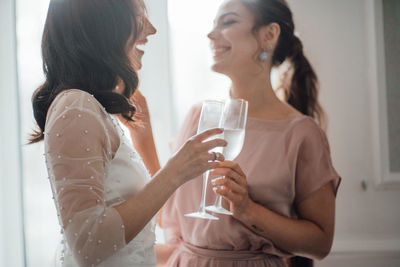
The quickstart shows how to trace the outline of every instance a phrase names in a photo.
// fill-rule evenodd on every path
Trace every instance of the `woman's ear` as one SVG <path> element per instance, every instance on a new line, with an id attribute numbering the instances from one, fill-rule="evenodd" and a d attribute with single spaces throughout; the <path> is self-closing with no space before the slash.
<path id="1" fill-rule="evenodd" d="M 277 44 L 280 34 L 280 27 L 278 23 L 274 22 L 260 28 L 259 33 L 259 39 L 263 48 L 270 48 L 274 49 Z"/>

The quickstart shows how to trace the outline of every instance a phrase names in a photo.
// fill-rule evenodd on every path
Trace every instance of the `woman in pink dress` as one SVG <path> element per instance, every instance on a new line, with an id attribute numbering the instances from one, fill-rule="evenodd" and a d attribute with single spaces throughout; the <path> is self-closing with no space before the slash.
<path id="1" fill-rule="evenodd" d="M 172 252 L 167 263 L 168 266 L 247 266 L 286 266 L 285 259 L 295 256 L 301 256 L 314 259 L 323 259 L 330 251 L 334 235 L 335 197 L 341 179 L 332 165 L 328 140 L 320 126 L 323 120 L 323 113 L 317 101 L 318 84 L 316 75 L 303 53 L 301 41 L 294 34 L 294 26 L 290 9 L 284 0 L 227 0 L 221 6 L 214 23 L 214 28 L 208 35 L 214 55 L 213 71 L 229 76 L 232 82 L 229 96 L 248 100 L 249 106 L 246 133 L 243 149 L 234 162 L 226 161 L 211 174 L 211 184 L 207 190 L 207 204 L 213 204 L 216 194 L 224 196 L 225 206 L 233 212 L 233 216 L 214 214 L 221 219 L 216 221 L 188 218 L 184 214 L 195 211 L 200 203 L 202 180 L 197 178 L 180 187 L 167 202 L 162 211 L 162 226 L 166 232 L 167 242 Z M 285 89 L 285 101 L 281 101 L 274 92 L 270 80 L 271 67 L 281 65 L 285 60 L 292 64 L 282 84 Z M 175 150 L 196 132 L 200 109 L 195 105 L 190 112 L 174 145 Z"/>

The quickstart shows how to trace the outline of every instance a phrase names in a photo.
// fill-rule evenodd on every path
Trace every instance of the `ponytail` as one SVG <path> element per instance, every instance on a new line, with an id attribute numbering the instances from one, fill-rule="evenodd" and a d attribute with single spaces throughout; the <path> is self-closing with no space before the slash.
<path id="1" fill-rule="evenodd" d="M 240 0 L 253 14 L 255 19 L 255 24 L 253 30 L 255 32 L 260 28 L 274 22 L 279 24 L 281 30 L 278 42 L 275 48 L 272 58 L 272 65 L 275 67 L 281 66 L 282 63 L 290 61 L 290 68 L 282 74 L 281 79 L 280 89 L 283 89 L 285 100 L 292 106 L 302 113 L 315 119 L 318 124 L 325 129 L 325 118 L 324 113 L 318 101 L 318 79 L 311 65 L 303 53 L 303 47 L 301 42 L 298 37 L 294 35 L 295 25 L 294 25 L 292 13 L 286 1 L 287 0 Z"/>
<path id="2" fill-rule="evenodd" d="M 289 56 L 293 67 L 291 80 L 289 86 L 286 87 L 285 96 L 287 102 L 303 114 L 313 117 L 321 126 L 324 126 L 324 113 L 318 101 L 318 79 L 311 65 L 303 53 L 303 46 L 300 40 L 297 36 L 293 35 L 293 39 L 291 52 Z"/>

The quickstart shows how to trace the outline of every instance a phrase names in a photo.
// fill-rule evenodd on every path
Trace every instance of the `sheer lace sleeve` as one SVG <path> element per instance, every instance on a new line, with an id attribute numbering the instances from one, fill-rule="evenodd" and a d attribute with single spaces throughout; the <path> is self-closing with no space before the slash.
<path id="1" fill-rule="evenodd" d="M 82 91 L 70 90 L 56 97 L 49 111 L 45 131 L 45 140 L 46 162 L 48 167 L 49 175 L 60 223 L 64 234 L 64 242 L 66 242 L 80 266 L 92 266 L 98 264 L 126 245 L 124 237 L 124 225 L 118 212 L 112 207 L 107 207 L 104 199 L 105 189 L 105 166 L 112 156 L 112 148 L 111 133 L 113 129 L 109 124 L 106 113 L 94 97 Z"/>

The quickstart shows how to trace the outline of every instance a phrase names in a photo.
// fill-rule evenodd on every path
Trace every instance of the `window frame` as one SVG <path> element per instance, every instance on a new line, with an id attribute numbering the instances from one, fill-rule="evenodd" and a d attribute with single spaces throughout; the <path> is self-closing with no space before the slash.
<path id="1" fill-rule="evenodd" d="M 15 0 L 4 0 L 0 2 L 0 26 L 2 34 L 0 41 L 0 74 L 0 109 L 0 121 L 4 128 L 0 132 L 0 150 L 2 151 L 0 159 L 0 195 L 0 262 L 0 266 L 26 266 L 24 240 L 22 188 L 22 163 L 20 137 L 21 136 L 20 127 L 19 97 L 18 86 L 16 43 L 16 9 Z"/>
<path id="2" fill-rule="evenodd" d="M 382 0 L 369 0 L 366 4 L 366 18 L 367 42 L 369 45 L 369 69 L 371 110 L 373 143 L 374 151 L 373 155 L 374 161 L 374 182 L 375 188 L 379 190 L 400 189 L 400 172 L 391 172 L 389 166 L 389 157 L 388 122 L 387 107 L 386 92 L 387 88 L 386 81 L 385 52 L 384 36 L 383 17 L 383 5 Z"/>

